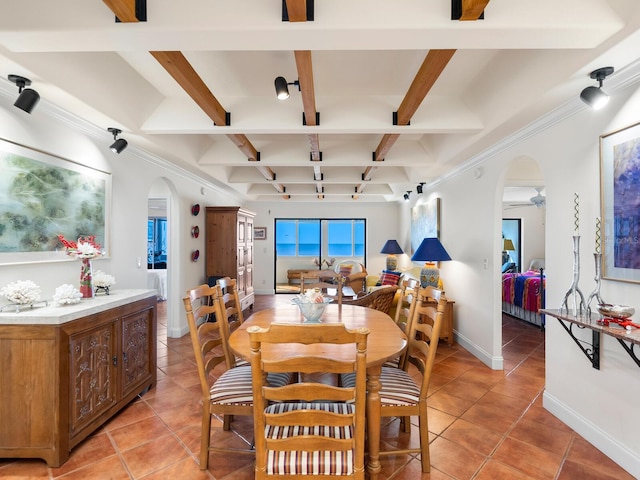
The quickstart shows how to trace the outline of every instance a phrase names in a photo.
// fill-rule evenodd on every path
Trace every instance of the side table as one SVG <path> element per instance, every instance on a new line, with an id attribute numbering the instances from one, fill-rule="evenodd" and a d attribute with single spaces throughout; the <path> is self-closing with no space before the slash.
<path id="1" fill-rule="evenodd" d="M 444 322 L 443 327 L 440 334 L 440 339 L 446 339 L 448 345 L 451 346 L 454 344 L 453 327 L 453 307 L 455 302 L 447 297 L 447 304 L 445 309 L 444 318 Z M 437 306 L 437 302 L 429 302 L 429 305 Z"/>

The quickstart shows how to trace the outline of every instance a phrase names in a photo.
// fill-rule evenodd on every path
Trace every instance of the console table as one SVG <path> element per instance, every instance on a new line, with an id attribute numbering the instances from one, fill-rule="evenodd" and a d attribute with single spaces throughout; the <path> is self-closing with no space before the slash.
<path id="1" fill-rule="evenodd" d="M 569 313 L 565 310 L 557 310 L 543 309 L 539 312 L 558 319 L 561 325 L 582 351 L 591 363 L 594 369 L 600 369 L 600 335 L 605 334 L 614 337 L 640 368 L 640 359 L 636 354 L 634 349 L 636 345 L 640 345 L 640 329 L 633 328 L 629 330 L 616 326 L 609 326 L 597 321 L 603 317 L 597 314 L 583 315 L 577 316 Z M 590 329 L 592 334 L 591 344 L 576 337 L 573 332 L 573 326 L 582 329 Z"/>
<path id="2" fill-rule="evenodd" d="M 50 306 L 0 313 L 0 420 L 0 458 L 43 458 L 50 467 L 58 467 L 67 460 L 72 449 L 142 392 L 156 384 L 156 337 L 157 305 L 155 290 L 112 290 L 110 295 L 101 295 L 74 305 Z"/>

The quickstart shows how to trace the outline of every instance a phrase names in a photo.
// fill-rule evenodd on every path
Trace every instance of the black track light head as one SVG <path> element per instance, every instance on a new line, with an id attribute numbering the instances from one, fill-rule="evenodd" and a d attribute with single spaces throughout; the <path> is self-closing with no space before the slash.
<path id="1" fill-rule="evenodd" d="M 31 113 L 41 98 L 38 92 L 30 88 L 24 88 L 31 84 L 31 80 L 22 76 L 10 74 L 7 78 L 17 85 L 19 90 L 19 96 L 13 105 L 27 113 Z"/>
<path id="2" fill-rule="evenodd" d="M 590 86 L 582 90 L 580 97 L 583 102 L 595 110 L 598 110 L 604 107 L 609 101 L 609 95 L 602 90 L 603 82 L 605 78 L 614 72 L 614 67 L 603 67 L 590 72 L 590 78 L 598 81 L 599 85 L 598 87 Z"/>
<path id="3" fill-rule="evenodd" d="M 128 144 L 126 140 L 122 138 L 118 139 L 117 137 L 122 131 L 116 128 L 111 127 L 107 129 L 111 134 L 112 132 L 115 142 L 109 147 L 112 152 L 119 154 L 127 148 Z"/>

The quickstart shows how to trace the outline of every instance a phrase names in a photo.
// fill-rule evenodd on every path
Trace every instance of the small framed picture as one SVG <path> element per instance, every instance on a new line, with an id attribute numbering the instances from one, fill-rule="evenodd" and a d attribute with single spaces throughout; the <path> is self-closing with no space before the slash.
<path id="1" fill-rule="evenodd" d="M 254 227 L 254 240 L 266 240 L 267 236 L 267 227 Z"/>

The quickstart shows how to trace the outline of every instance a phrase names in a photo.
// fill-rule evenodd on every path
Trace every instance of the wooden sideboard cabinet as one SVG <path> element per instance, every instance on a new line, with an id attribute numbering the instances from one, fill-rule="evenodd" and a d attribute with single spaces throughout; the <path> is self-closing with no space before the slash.
<path id="1" fill-rule="evenodd" d="M 20 312 L 9 318 L 4 314 L 0 315 L 0 432 L 0 458 L 43 458 L 50 467 L 58 467 L 67 460 L 71 449 L 77 445 L 138 395 L 156 384 L 156 298 L 153 291 L 149 291 L 149 297 L 110 307 L 108 299 L 104 309 L 88 307 L 90 313 L 62 323 L 25 324 Z"/>
<path id="2" fill-rule="evenodd" d="M 238 293 L 241 305 L 243 310 L 252 307 L 254 303 L 253 266 L 254 251 L 253 228 L 255 214 L 240 207 L 234 206 L 222 207 L 206 207 L 206 249 L 205 260 L 207 277 L 216 276 L 235 278 L 237 282 Z"/>

